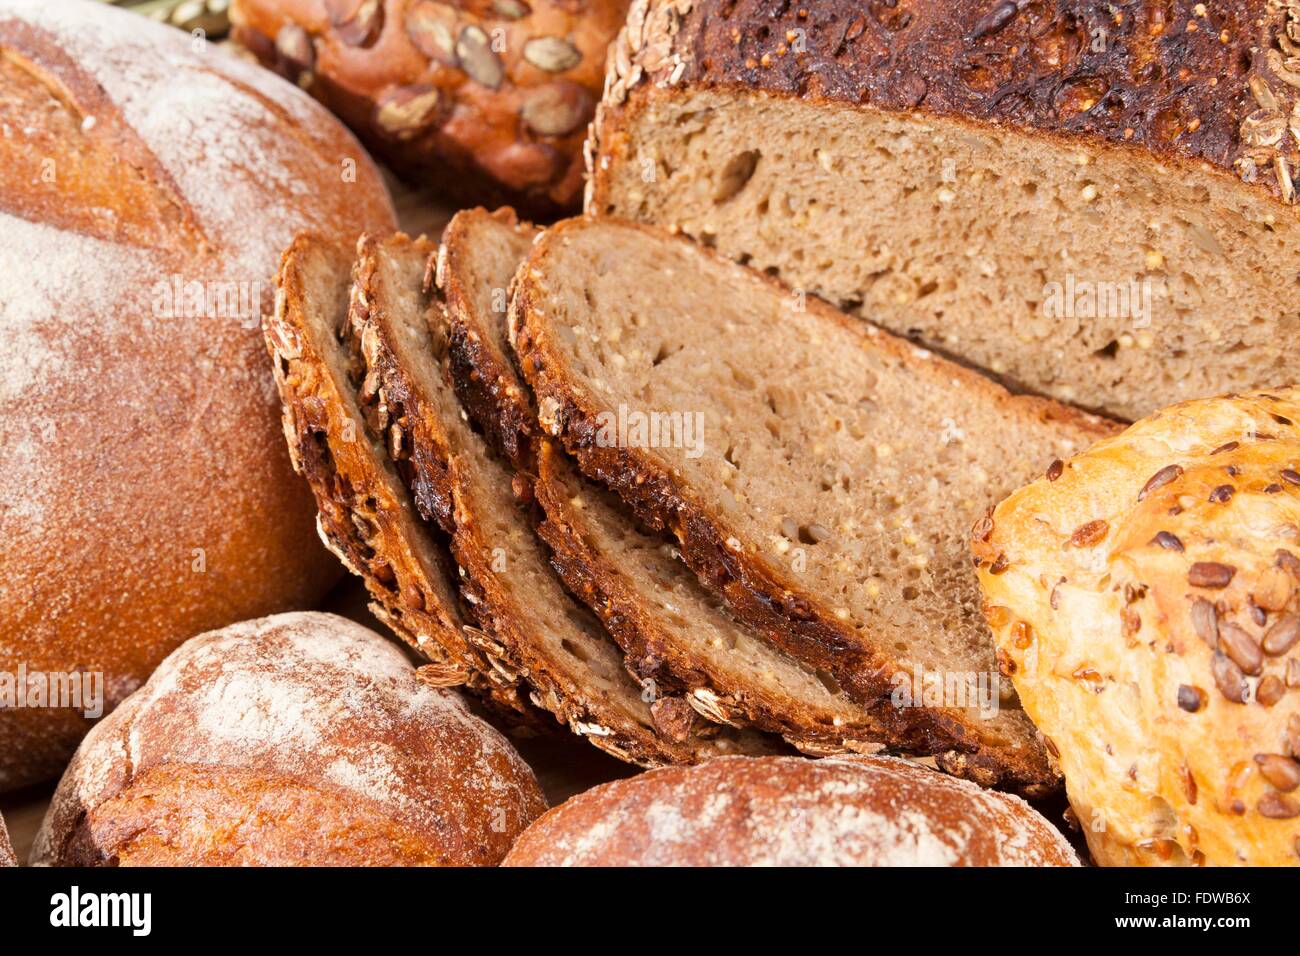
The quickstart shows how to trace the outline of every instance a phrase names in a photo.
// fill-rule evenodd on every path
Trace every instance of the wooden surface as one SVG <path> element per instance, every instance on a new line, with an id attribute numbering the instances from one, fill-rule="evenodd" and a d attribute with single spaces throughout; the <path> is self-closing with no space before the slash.
<path id="1" fill-rule="evenodd" d="M 636 769 L 619 762 L 597 750 L 557 724 L 555 730 L 529 739 L 511 738 L 536 773 L 549 802 L 553 805 L 596 784 L 634 773 Z M 0 811 L 9 829 L 19 860 L 25 862 L 54 788 L 53 783 L 0 796 Z M 428 193 L 414 192 L 390 176 L 389 180 L 402 229 L 412 235 L 424 234 L 437 238 L 454 212 Z M 388 633 L 385 627 L 369 614 L 364 586 L 356 579 L 347 579 L 331 594 L 321 609 L 345 615 L 382 633 Z"/>

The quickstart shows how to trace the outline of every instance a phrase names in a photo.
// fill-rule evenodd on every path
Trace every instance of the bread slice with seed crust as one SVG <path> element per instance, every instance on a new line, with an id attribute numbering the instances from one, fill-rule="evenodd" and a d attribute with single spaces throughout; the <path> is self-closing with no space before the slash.
<path id="1" fill-rule="evenodd" d="M 526 482 L 518 481 L 509 467 L 491 456 L 483 439 L 470 428 L 454 392 L 447 367 L 447 330 L 441 308 L 425 294 L 423 279 L 432 244 L 400 234 L 384 240 L 368 236 L 360 241 L 356 299 L 350 317 L 360 341 L 367 374 L 376 376 L 376 401 L 391 417 L 389 448 L 410 484 L 420 511 L 441 524 L 451 537 L 451 549 L 461 568 L 463 593 L 481 630 L 495 643 L 501 657 L 534 687 L 533 700 L 575 731 L 619 758 L 646 766 L 696 762 L 718 754 L 771 750 L 759 734 L 743 734 L 694 721 L 660 732 L 640 685 L 625 671 L 622 656 L 594 616 L 566 593 L 548 563 L 546 552 L 533 530 Z"/>
<path id="2" fill-rule="evenodd" d="M 528 223 L 520 223 L 512 209 L 504 208 L 491 212 L 477 208 L 458 212 L 445 228 L 437 255 L 436 282 L 449 322 L 449 358 L 458 397 L 492 444 L 514 464 L 529 470 L 539 429 L 528 388 L 518 376 L 507 334 L 508 288 L 520 263 L 525 259 L 539 231 Z"/>
<path id="3" fill-rule="evenodd" d="M 1048 464 L 1112 431 L 1112 424 L 1050 401 L 1012 396 L 999 386 L 678 238 L 645 227 L 611 220 L 578 219 L 547 230 L 516 279 L 511 328 L 523 372 L 537 395 L 542 425 L 575 455 L 583 472 L 612 486 L 652 527 L 672 529 L 687 563 L 740 617 L 808 666 L 829 671 L 880 724 L 886 743 L 910 752 L 935 755 L 944 769 L 988 783 L 1004 782 L 1031 790 L 1054 785 L 1057 776 L 1034 728 L 999 675 L 965 546 L 966 529 L 994 500 Z M 688 447 L 683 430 L 652 447 L 614 424 L 634 413 L 704 417 L 704 447 Z M 982 682 L 1000 710 L 985 720 L 969 704 Z M 947 687 L 945 697 L 924 694 L 927 672 Z"/>
<path id="4" fill-rule="evenodd" d="M 551 563 L 571 592 L 596 613 L 627 656 L 628 667 L 637 678 L 671 690 L 685 688 L 690 704 L 708 719 L 734 726 L 750 725 L 780 734 L 799 749 L 820 754 L 858 750 L 880 750 L 880 732 L 865 710 L 849 702 L 829 674 L 805 668 L 726 613 L 671 550 L 664 536 L 641 533 L 618 498 L 580 475 L 553 444 L 537 441 L 540 431 L 530 389 L 517 372 L 505 314 L 496 308 L 539 231 L 518 223 L 510 209 L 489 213 L 481 209 L 459 212 L 446 228 L 439 251 L 437 277 L 451 329 L 449 351 L 457 391 L 473 420 L 502 452 L 536 475 L 535 495 L 546 516 L 537 531 L 553 552 Z"/>
<path id="5" fill-rule="evenodd" d="M 466 638 L 466 619 L 458 595 L 455 569 L 445 545 L 424 523 L 387 457 L 383 439 L 363 413 L 356 385 L 358 366 L 346 334 L 352 253 L 301 233 L 284 254 L 278 275 L 275 311 L 263 324 L 283 405 L 283 424 L 294 468 L 309 481 L 317 503 L 320 536 L 348 569 L 366 581 L 375 614 L 431 663 L 420 670 L 422 679 L 440 686 L 467 685 L 509 712 L 528 711 L 514 680 L 492 666 L 489 658 Z"/>

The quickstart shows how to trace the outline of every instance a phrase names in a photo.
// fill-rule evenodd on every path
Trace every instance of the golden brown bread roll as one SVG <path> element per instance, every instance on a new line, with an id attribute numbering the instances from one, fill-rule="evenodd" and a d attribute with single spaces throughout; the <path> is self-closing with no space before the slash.
<path id="1" fill-rule="evenodd" d="M 73 671 L 89 673 L 110 707 L 131 692 L 170 650 L 192 634 L 261 614 L 310 604 L 337 578 L 336 565 L 315 542 L 309 496 L 292 474 L 278 423 L 278 402 L 256 324 L 273 299 L 273 278 L 281 250 L 302 227 L 349 243 L 361 229 L 392 229 L 393 215 L 381 179 L 355 139 L 306 95 L 263 70 L 176 31 L 97 3 L 0 0 L 0 282 L 0 541 L 0 670 L 11 691 L 20 667 L 38 688 Z M 88 725 L 82 709 L 0 705 L 0 791 L 59 774 Z"/>
<path id="2" fill-rule="evenodd" d="M 1100 864 L 1296 864 L 1300 849 L 1300 667 L 1297 586 L 1300 570 L 1300 390 L 1292 388 L 1176 404 L 1065 462 L 1052 462 L 1045 477 L 1013 494 L 975 527 L 974 547 L 988 618 L 998 639 L 1001 665 L 1013 679 L 1025 709 L 1058 750 L 1070 800 Z"/>
<path id="3" fill-rule="evenodd" d="M 415 180 L 434 184 L 467 203 L 512 203 L 530 215 L 550 216 L 576 208 L 583 184 L 582 144 L 604 81 L 606 48 L 623 23 L 629 0 L 235 0 L 231 10 L 234 37 L 269 65 L 316 96 L 354 129 L 378 157 Z"/>
<path id="4" fill-rule="evenodd" d="M 398 647 L 355 623 L 327 614 L 300 612 L 246 622 L 194 638 L 170 656 L 147 683 L 87 736 L 59 786 L 33 852 L 33 863 L 63 865 L 494 865 L 546 805 L 532 772 L 503 736 L 469 712 L 456 692 L 424 685 Z"/>
<path id="5" fill-rule="evenodd" d="M 547 812 L 518 839 L 504 866 L 916 866 L 1077 865 L 1075 854 L 1063 836 L 1019 797 L 988 790 L 896 758 L 839 757 L 816 760 L 793 757 L 720 757 L 698 766 L 662 768 L 594 788 Z"/>

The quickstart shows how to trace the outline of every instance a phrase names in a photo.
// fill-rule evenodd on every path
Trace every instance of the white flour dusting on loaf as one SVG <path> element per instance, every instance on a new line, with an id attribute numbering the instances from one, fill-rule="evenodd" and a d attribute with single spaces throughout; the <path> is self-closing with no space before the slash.
<path id="1" fill-rule="evenodd" d="M 525 865 L 849 866 L 1060 865 L 1077 863 L 1072 849 L 1059 832 L 1018 797 L 982 788 L 896 758 L 830 758 L 824 759 L 723 757 L 694 768 L 667 768 L 595 788 L 550 812 L 520 839 L 507 863 Z"/>
<path id="2" fill-rule="evenodd" d="M 107 800 L 129 791 L 132 779 L 157 768 L 182 766 L 255 771 L 262 777 L 295 782 L 343 794 L 354 804 L 365 804 L 421 833 L 435 833 L 457 826 L 469 807 L 499 809 L 508 824 L 530 800 L 518 783 L 533 776 L 509 743 L 491 726 L 471 714 L 456 691 L 432 688 L 417 680 L 414 669 L 396 646 L 361 626 L 331 615 L 301 612 L 252 621 L 193 638 L 165 660 L 148 682 L 87 736 L 58 792 L 44 839 Z"/>

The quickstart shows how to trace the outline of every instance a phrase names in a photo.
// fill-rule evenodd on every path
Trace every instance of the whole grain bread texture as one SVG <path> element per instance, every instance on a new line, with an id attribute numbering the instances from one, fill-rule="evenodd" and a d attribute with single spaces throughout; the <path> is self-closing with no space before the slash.
<path id="1" fill-rule="evenodd" d="M 318 613 L 295 613 L 246 622 L 193 638 L 170 656 L 147 683 L 87 736 L 57 790 L 32 854 L 36 864 L 85 866 L 302 865 L 495 865 L 520 833 L 546 806 L 532 772 L 502 735 L 469 712 L 459 694 L 424 684 L 397 645 L 346 619 Z"/>
<path id="2" fill-rule="evenodd" d="M 1272 0 L 1027 3 L 969 0 L 864 6 L 852 0 L 636 0 L 610 55 L 606 89 L 589 144 L 589 213 L 627 217 L 673 229 L 841 307 L 1000 376 L 1005 383 L 1131 420 L 1182 399 L 1290 383 L 1300 314 L 1288 290 L 1300 264 L 1295 181 L 1300 157 L 1296 128 L 1300 6 Z"/>
<path id="3" fill-rule="evenodd" d="M 283 427 L 294 468 L 307 479 L 316 498 L 320 536 L 351 572 L 363 578 L 372 599 L 371 610 L 428 662 L 420 676 L 434 686 L 468 686 L 507 714 L 526 714 L 528 706 L 515 675 L 480 641 L 460 600 L 458 574 L 443 535 L 423 522 L 388 452 L 388 421 L 366 402 L 374 396 L 375 380 L 366 378 L 349 317 L 355 251 L 303 233 L 286 249 L 277 279 L 276 307 L 264 321 L 264 330 L 283 404 Z"/>
<path id="4" fill-rule="evenodd" d="M 316 102 L 264 70 L 132 13 L 84 0 L 0 0 L 0 164 L 5 170 L 0 206 L 0 449 L 0 672 L 14 676 L 23 665 L 32 684 L 63 687 L 70 672 L 109 710 L 136 688 L 171 650 L 192 635 L 247 618 L 315 603 L 338 578 L 335 564 L 313 538 L 310 498 L 293 474 L 277 426 L 278 403 L 256 326 L 271 304 L 275 263 L 296 232 L 309 228 L 332 240 L 353 239 L 360 230 L 392 228 L 393 212 L 380 175 L 355 139 Z M 0 706 L 0 791 L 58 776 L 99 707 Z"/>
<path id="5" fill-rule="evenodd" d="M 437 284 L 450 328 L 448 355 L 456 388 L 470 417 L 496 449 L 536 477 L 533 492 L 546 517 L 537 530 L 552 552 L 551 563 L 571 593 L 593 610 L 627 655 L 627 665 L 644 686 L 686 691 L 685 700 L 706 719 L 734 726 L 750 725 L 779 734 L 801 750 L 820 754 L 878 748 L 879 733 L 866 712 L 849 701 L 827 673 L 806 668 L 730 616 L 675 555 L 663 536 L 642 531 L 615 495 L 582 477 L 552 444 L 537 441 L 541 433 L 530 389 L 519 375 L 508 338 L 506 298 L 513 277 L 536 239 L 537 230 L 519 223 L 511 211 L 466 210 L 451 219 L 438 249 Z"/>
<path id="6" fill-rule="evenodd" d="M 548 811 L 520 837 L 503 865 L 518 866 L 1078 866 L 1078 861 L 1068 842 L 1036 811 L 1016 796 L 987 790 L 896 758 L 843 757 L 815 760 L 793 757 L 726 757 L 691 768 L 664 768 L 593 788 Z"/>
<path id="7" fill-rule="evenodd" d="M 546 231 L 516 279 L 511 328 L 524 373 L 537 395 L 542 426 L 574 455 L 584 473 L 611 486 L 653 529 L 671 529 L 689 566 L 742 619 L 803 663 L 825 672 L 882 725 L 881 742 L 914 754 L 934 754 L 944 768 L 987 784 L 1002 782 L 1032 790 L 1051 786 L 1057 775 L 1009 683 L 999 677 L 965 541 L 967 528 L 991 503 L 1062 455 L 1073 454 L 1114 430 L 1112 424 L 1047 400 L 1012 396 L 995 384 L 677 237 L 643 226 L 610 220 L 570 220 Z"/>
<path id="8" fill-rule="evenodd" d="M 0 818 L 0 867 L 16 867 L 18 862 L 14 851 L 2 816 Z"/>
<path id="9" fill-rule="evenodd" d="M 532 394 L 518 373 L 507 329 L 510 284 L 540 231 L 532 225 L 519 221 L 514 211 L 506 207 L 491 212 L 478 208 L 459 211 L 449 222 L 441 237 L 436 262 L 435 283 L 449 326 L 448 357 L 456 390 L 467 412 L 492 445 L 516 467 L 531 473 L 539 431 Z"/>
<path id="10" fill-rule="evenodd" d="M 1300 390 L 1292 388 L 1183 403 L 1163 410 L 1073 458 L 1009 497 L 974 528 L 973 543 L 988 621 L 1026 710 L 1058 750 L 1070 800 L 1096 862 L 1106 865 L 1294 865 L 1300 862 L 1300 652 Z"/>
<path id="11" fill-rule="evenodd" d="M 495 655 L 532 688 L 531 700 L 596 746 L 624 760 L 638 764 L 691 763 L 720 754 L 771 750 L 771 745 L 753 732 L 739 732 L 700 720 L 683 701 L 646 691 L 625 669 L 622 654 L 594 616 L 568 594 L 549 565 L 545 547 L 535 534 L 528 481 L 490 453 L 486 441 L 472 429 L 454 391 L 447 359 L 448 324 L 426 278 L 434 244 L 400 234 L 388 238 L 362 237 L 350 320 L 361 347 L 365 378 L 374 380 L 372 402 L 387 417 L 390 453 L 405 478 L 422 515 L 448 533 L 466 602 L 485 639 L 495 642 Z"/>
<path id="12" fill-rule="evenodd" d="M 583 180 L 582 144 L 603 80 L 606 49 L 624 20 L 626 0 L 236 0 L 230 9 L 234 38 L 257 54 L 264 63 L 318 98 L 360 135 L 372 152 L 412 181 L 433 184 L 440 192 L 464 202 L 512 202 L 538 216 L 573 212 L 580 202 Z"/>

